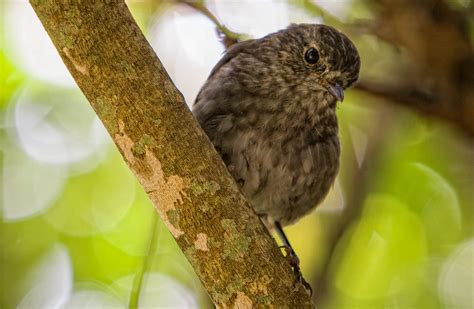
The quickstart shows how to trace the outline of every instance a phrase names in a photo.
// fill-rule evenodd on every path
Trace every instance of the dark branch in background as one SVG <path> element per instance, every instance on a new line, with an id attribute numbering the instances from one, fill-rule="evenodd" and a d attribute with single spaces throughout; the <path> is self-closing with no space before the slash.
<path id="1" fill-rule="evenodd" d="M 354 88 L 367 93 L 371 95 L 382 99 L 391 101 L 394 103 L 404 106 L 408 106 L 421 111 L 424 113 L 433 113 L 431 106 L 438 100 L 433 95 L 419 91 L 419 89 L 407 86 L 393 86 L 386 84 L 373 82 L 366 80 L 361 80 L 355 84 Z"/>
<path id="2" fill-rule="evenodd" d="M 354 87 L 357 90 L 361 91 L 381 100 L 387 102 L 400 106 L 409 108 L 425 116 L 434 116 L 450 122 L 467 132 L 470 132 L 471 128 L 464 123 L 462 119 L 458 119 L 456 113 L 446 110 L 438 98 L 431 94 L 426 93 L 415 87 L 396 85 L 391 85 L 384 83 L 363 80 L 356 83 Z"/>
<path id="3" fill-rule="evenodd" d="M 412 74 L 411 79 L 419 88 L 411 89 L 413 87 L 367 83 L 361 85 L 360 89 L 379 97 L 383 96 L 387 100 L 407 106 L 425 115 L 431 115 L 447 121 L 470 136 L 474 136 L 474 54 L 471 40 L 468 17 L 465 12 L 452 9 L 444 0 L 433 0 L 415 1 L 403 0 L 397 1 L 381 0 L 369 2 L 376 13 L 373 23 L 372 34 L 384 41 L 406 52 L 410 56 L 411 64 L 400 63 L 399 68 L 400 76 L 406 76 L 406 68 L 411 69 Z M 425 93 L 425 87 L 433 93 L 432 100 L 424 99 L 418 95 Z"/>

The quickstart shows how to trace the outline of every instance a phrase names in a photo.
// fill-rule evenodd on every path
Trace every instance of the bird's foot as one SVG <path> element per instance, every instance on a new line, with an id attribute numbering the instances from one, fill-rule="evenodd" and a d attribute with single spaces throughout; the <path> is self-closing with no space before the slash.
<path id="1" fill-rule="evenodd" d="M 304 279 L 300 269 L 300 261 L 294 250 L 289 246 L 284 245 L 279 247 L 284 249 L 286 254 L 285 258 L 293 269 L 295 277 L 294 285 L 298 284 L 296 283 L 301 283 L 305 288 L 305 289 L 309 291 L 309 292 L 311 296 L 313 292 L 311 287 L 309 283 Z"/>

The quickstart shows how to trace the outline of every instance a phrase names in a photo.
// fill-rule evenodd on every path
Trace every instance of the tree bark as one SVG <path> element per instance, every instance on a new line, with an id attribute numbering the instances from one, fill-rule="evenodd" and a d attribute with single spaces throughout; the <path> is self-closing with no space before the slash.
<path id="1" fill-rule="evenodd" d="M 123 1 L 91 1 L 80 4 L 80 1 L 53 1 L 31 0 L 31 3 L 67 67 L 110 134 L 123 157 L 142 185 L 171 233 L 190 262 L 214 303 L 220 307 L 250 308 L 251 306 L 306 307 L 312 306 L 309 295 L 301 284 L 294 285 L 294 276 L 291 268 L 282 255 L 276 243 L 241 194 L 222 161 L 186 106 L 183 97 L 173 84 L 162 65 L 140 30 Z"/>

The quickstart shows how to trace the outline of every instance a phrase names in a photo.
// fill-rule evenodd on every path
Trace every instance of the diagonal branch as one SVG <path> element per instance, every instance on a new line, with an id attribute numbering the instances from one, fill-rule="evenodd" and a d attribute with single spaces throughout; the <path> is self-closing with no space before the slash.
<path id="1" fill-rule="evenodd" d="M 243 34 L 234 32 L 221 23 L 218 19 L 203 3 L 199 1 L 187 0 L 175 0 L 178 2 L 189 6 L 198 11 L 208 18 L 212 22 L 213 22 L 217 29 L 217 31 L 220 36 L 223 43 L 226 48 L 228 48 L 234 44 L 249 38 L 248 36 Z"/>
<path id="2" fill-rule="evenodd" d="M 238 188 L 218 155 L 188 109 L 182 96 L 173 84 L 158 58 L 140 30 L 123 1 L 93 1 L 85 3 L 76 2 L 31 0 L 32 5 L 67 67 L 112 137 L 121 154 L 144 188 L 164 222 L 191 264 L 216 306 L 246 308 L 252 307 L 275 306 L 293 308 L 308 307 L 312 305 L 309 296 L 301 284 L 294 285 L 294 278 L 291 268 L 261 222 L 240 193 Z"/>

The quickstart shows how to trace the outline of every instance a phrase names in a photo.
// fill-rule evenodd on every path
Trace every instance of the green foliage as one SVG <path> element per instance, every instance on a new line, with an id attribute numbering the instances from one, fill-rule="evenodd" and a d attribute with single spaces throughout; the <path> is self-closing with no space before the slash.
<path id="1" fill-rule="evenodd" d="M 364 204 L 364 210 L 359 221 L 354 224 L 348 231 L 339 246 L 339 261 L 335 261 L 333 267 L 335 268 L 334 285 L 343 293 L 355 299 L 364 300 L 383 299 L 412 288 L 416 284 L 416 280 L 420 281 L 419 274 L 423 269 L 423 262 L 426 257 L 426 238 L 422 223 L 419 218 L 406 205 L 390 195 L 375 194 L 369 196 Z"/>
<path id="2" fill-rule="evenodd" d="M 101 232 L 105 232 L 117 226 L 117 224 L 127 213 L 133 202 L 135 193 L 135 180 L 132 174 L 128 169 L 117 151 L 113 151 L 98 167 L 89 173 L 70 177 L 64 186 L 62 194 L 45 215 L 45 219 L 58 230 L 66 234 L 82 236 L 94 235 Z"/>

